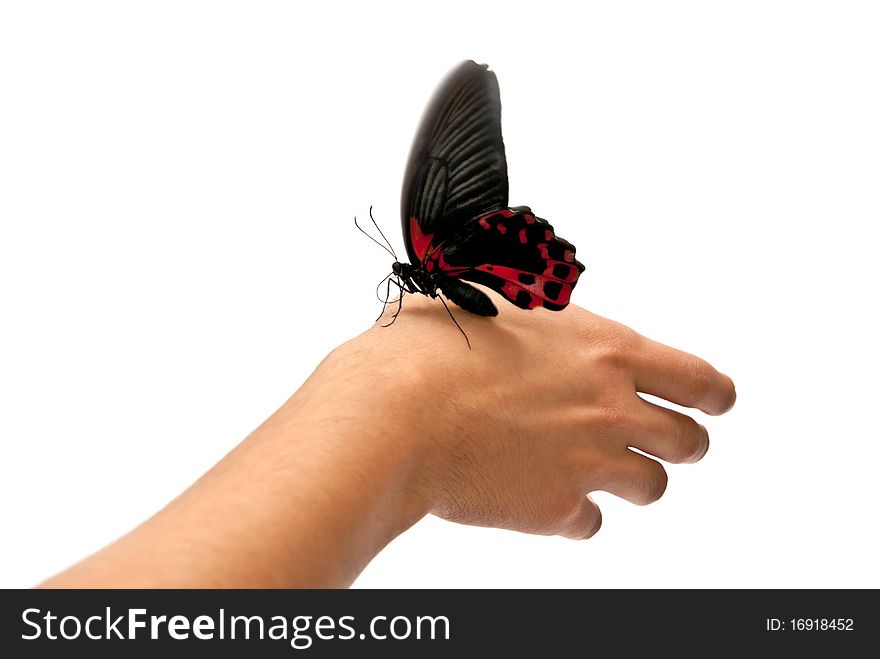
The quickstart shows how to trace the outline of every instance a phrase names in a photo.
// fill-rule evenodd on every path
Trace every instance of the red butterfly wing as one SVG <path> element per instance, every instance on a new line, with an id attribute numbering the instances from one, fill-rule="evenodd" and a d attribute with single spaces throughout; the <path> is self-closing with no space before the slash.
<path id="1" fill-rule="evenodd" d="M 548 309 L 560 310 L 567 306 L 573 289 L 585 267 L 575 258 L 575 246 L 556 236 L 552 226 L 544 220 L 535 216 L 525 207 L 488 213 L 468 223 L 460 235 L 454 235 L 440 245 L 426 246 L 424 265 L 430 271 L 438 269 L 448 276 L 485 285 L 501 294 L 519 308 L 529 309 L 541 306 Z"/>

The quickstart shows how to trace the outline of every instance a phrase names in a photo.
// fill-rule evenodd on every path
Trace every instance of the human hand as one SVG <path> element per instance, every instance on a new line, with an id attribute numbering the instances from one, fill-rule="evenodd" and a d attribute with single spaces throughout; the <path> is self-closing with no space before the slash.
<path id="1" fill-rule="evenodd" d="M 537 309 L 527 313 L 502 303 L 498 318 L 481 318 L 457 310 L 456 317 L 469 336 L 471 351 L 439 302 L 413 295 L 405 298 L 403 311 L 390 328 L 378 325 L 331 353 L 300 392 L 326 387 L 325 395 L 308 396 L 313 401 L 345 400 L 346 415 L 375 420 L 400 438 L 397 452 L 408 466 L 408 508 L 426 510 L 451 521 L 577 538 L 591 537 L 601 525 L 601 512 L 588 494 L 601 489 L 640 505 L 656 501 L 666 489 L 667 474 L 659 461 L 633 451 L 631 447 L 672 464 L 701 460 L 710 445 L 706 429 L 688 416 L 650 402 L 636 394 L 642 392 L 714 415 L 725 413 L 736 401 L 733 381 L 699 358 L 649 340 L 626 327 L 572 305 L 560 313 Z M 330 419 L 335 413 L 331 404 L 323 411 Z"/>

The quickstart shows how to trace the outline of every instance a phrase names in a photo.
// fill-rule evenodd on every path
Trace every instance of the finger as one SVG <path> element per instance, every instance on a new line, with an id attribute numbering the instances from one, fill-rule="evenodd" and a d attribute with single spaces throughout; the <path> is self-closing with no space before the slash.
<path id="1" fill-rule="evenodd" d="M 723 414 L 732 407 L 736 399 L 735 387 L 731 379 L 700 358 L 659 343 L 646 339 L 645 348 L 633 357 L 637 391 L 657 396 L 683 406 L 697 408 L 708 414 L 715 415 Z"/>
<path id="2" fill-rule="evenodd" d="M 601 511 L 594 501 L 589 496 L 585 496 L 582 503 L 565 523 L 559 534 L 565 537 L 577 540 L 590 538 L 601 528 L 602 518 Z"/>
<path id="3" fill-rule="evenodd" d="M 665 470 L 659 462 L 631 450 L 627 449 L 615 458 L 611 458 L 612 462 L 608 467 L 605 478 L 598 488 L 638 505 L 646 505 L 656 501 L 662 496 L 666 489 L 668 478 Z"/>
<path id="4" fill-rule="evenodd" d="M 652 403 L 637 396 L 637 411 L 633 416 L 636 435 L 629 440 L 629 445 L 671 463 L 693 463 L 704 457 L 709 447 L 709 437 L 706 428 L 687 415 Z"/>

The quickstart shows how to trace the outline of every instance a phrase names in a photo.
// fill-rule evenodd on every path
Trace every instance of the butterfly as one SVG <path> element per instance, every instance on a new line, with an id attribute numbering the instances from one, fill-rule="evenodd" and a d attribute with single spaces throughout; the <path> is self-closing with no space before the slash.
<path id="1" fill-rule="evenodd" d="M 507 165 L 501 129 L 501 103 L 496 75 L 485 65 L 465 60 L 447 75 L 428 104 L 415 137 L 405 171 L 401 202 L 402 229 L 409 263 L 399 261 L 393 251 L 392 273 L 387 277 L 389 291 L 392 281 L 400 290 L 396 319 L 405 292 L 437 298 L 441 294 L 464 310 L 482 316 L 495 316 L 499 312 L 488 295 L 466 282 L 485 285 L 522 309 L 541 307 L 552 310 L 565 309 L 584 266 L 575 257 L 575 246 L 556 235 L 552 226 L 525 206 L 509 207 Z"/>

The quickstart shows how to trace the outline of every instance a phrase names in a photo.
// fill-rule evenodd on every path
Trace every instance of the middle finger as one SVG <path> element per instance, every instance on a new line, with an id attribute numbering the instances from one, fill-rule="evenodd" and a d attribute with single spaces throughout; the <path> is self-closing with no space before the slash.
<path id="1" fill-rule="evenodd" d="M 651 455 L 670 463 L 691 463 L 700 460 L 707 452 L 709 445 L 709 437 L 706 428 L 687 415 L 652 403 L 637 396 L 636 411 L 633 416 L 634 424 L 634 435 L 630 440 L 629 445 Z"/>

